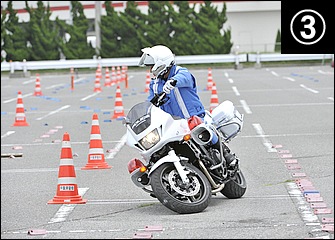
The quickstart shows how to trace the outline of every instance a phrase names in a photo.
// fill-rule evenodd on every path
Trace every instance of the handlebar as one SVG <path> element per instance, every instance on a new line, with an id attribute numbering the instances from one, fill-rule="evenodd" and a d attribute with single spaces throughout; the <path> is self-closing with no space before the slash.
<path id="1" fill-rule="evenodd" d="M 165 92 L 160 92 L 162 93 L 156 93 L 154 97 L 150 100 L 151 103 L 157 107 L 158 107 L 164 104 L 167 100 L 166 98 L 165 100 L 166 94 Z M 176 86 L 177 82 L 177 80 L 174 80 L 172 83 L 173 86 Z"/>

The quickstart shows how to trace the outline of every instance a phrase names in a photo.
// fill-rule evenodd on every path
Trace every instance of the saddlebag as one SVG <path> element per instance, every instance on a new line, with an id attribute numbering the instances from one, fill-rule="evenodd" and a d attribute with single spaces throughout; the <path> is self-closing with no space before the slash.
<path id="1" fill-rule="evenodd" d="M 212 119 L 214 124 L 219 131 L 221 131 L 226 141 L 230 139 L 235 137 L 242 129 L 243 125 L 243 114 L 239 113 L 237 109 L 236 109 L 231 101 L 227 100 L 223 102 L 212 111 L 211 116 L 212 114 Z"/>

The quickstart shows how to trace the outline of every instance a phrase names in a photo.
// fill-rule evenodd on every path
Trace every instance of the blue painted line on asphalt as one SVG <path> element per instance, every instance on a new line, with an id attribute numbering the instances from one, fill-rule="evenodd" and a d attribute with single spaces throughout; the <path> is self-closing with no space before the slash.
<path id="1" fill-rule="evenodd" d="M 303 194 L 310 193 L 320 193 L 320 191 L 316 190 L 307 190 L 303 192 Z"/>

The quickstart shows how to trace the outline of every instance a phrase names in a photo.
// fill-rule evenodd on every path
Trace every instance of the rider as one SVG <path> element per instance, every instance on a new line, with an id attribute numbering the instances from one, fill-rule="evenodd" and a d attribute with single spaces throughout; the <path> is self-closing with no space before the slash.
<path id="1" fill-rule="evenodd" d="M 204 120 L 206 112 L 197 92 L 197 86 L 195 76 L 186 68 L 175 64 L 175 56 L 169 48 L 163 45 L 157 45 L 152 47 L 148 47 L 141 49 L 143 53 L 140 59 L 139 66 L 150 66 L 150 71 L 154 77 L 150 83 L 149 88 L 149 95 L 147 99 L 149 101 L 157 94 L 163 91 L 167 94 L 168 100 L 160 108 L 173 116 L 178 116 L 187 119 L 195 115 Z M 211 145 L 218 150 L 220 149 L 220 144 L 216 135 L 217 134 L 213 134 Z M 234 158 L 232 154 L 225 152 L 225 157 L 229 165 Z M 176 79 L 176 85 L 174 83 Z"/>
<path id="2" fill-rule="evenodd" d="M 195 115 L 200 117 L 203 121 L 206 113 L 205 109 L 197 93 L 197 86 L 195 77 L 187 68 L 176 65 L 175 61 L 175 57 L 172 51 L 168 47 L 161 45 L 158 45 L 141 49 L 143 53 L 139 63 L 140 66 L 150 66 L 150 70 L 154 77 L 150 83 L 148 100 L 150 101 L 155 95 L 163 91 L 167 94 L 167 102 L 161 106 L 161 109 L 173 116 L 178 116 L 187 119 Z M 212 144 L 218 147 L 218 137 L 212 139 Z M 176 79 L 176 84 L 173 83 Z"/>

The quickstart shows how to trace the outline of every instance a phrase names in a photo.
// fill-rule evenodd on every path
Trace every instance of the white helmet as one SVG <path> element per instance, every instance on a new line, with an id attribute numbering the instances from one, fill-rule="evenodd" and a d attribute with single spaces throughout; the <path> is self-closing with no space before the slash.
<path id="1" fill-rule="evenodd" d="M 162 45 L 156 45 L 158 46 L 149 47 L 141 49 L 143 53 L 139 62 L 140 67 L 141 66 L 153 66 L 151 70 L 153 74 L 153 75 L 158 77 L 165 74 L 165 73 L 169 71 L 170 67 L 174 65 L 175 61 L 175 59 L 174 55 L 171 50 L 167 47 Z"/>

